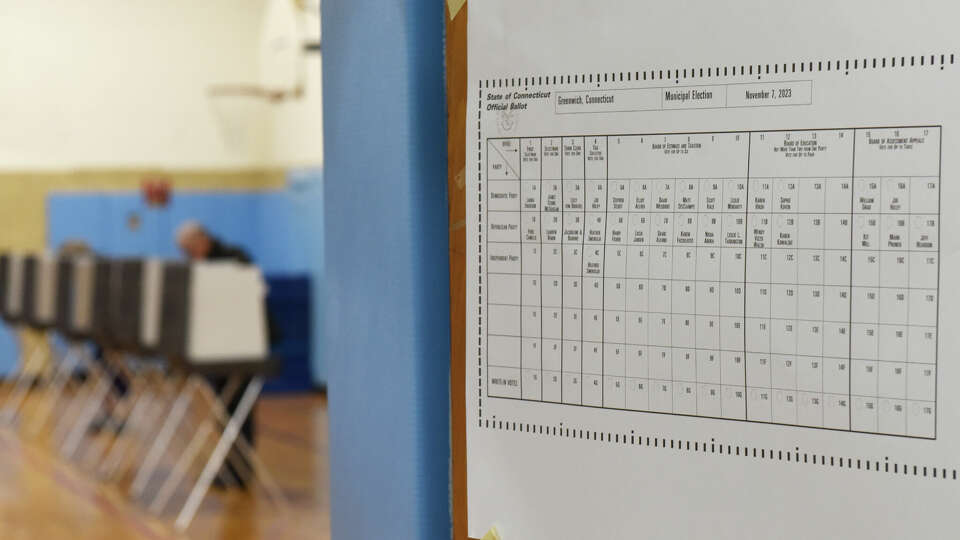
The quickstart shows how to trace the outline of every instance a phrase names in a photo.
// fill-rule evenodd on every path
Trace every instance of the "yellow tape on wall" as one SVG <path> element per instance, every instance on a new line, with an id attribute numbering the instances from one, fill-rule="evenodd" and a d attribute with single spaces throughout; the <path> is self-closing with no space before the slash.
<path id="1" fill-rule="evenodd" d="M 144 170 L 102 171 L 86 170 L 61 172 L 8 172 L 0 173 L 0 249 L 35 250 L 44 248 L 46 237 L 46 213 L 45 202 L 48 194 L 55 191 L 101 191 L 138 189 L 145 176 L 161 176 L 170 180 L 175 190 L 231 190 L 278 189 L 284 185 L 285 179 L 283 170 L 193 171 L 166 171 Z"/>

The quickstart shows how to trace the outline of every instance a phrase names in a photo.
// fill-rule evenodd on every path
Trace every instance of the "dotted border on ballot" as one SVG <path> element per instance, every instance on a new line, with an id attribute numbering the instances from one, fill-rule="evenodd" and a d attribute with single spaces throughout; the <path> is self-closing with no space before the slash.
<path id="1" fill-rule="evenodd" d="M 478 90 L 477 121 L 477 168 L 478 180 L 477 184 L 478 190 L 477 212 L 478 222 L 478 277 L 477 288 L 478 310 L 477 316 L 478 324 L 478 341 L 477 345 L 478 377 L 477 387 L 478 397 L 478 418 L 482 419 L 483 383 L 483 306 L 483 248 L 484 244 L 483 231 L 483 208 L 484 204 L 483 189 L 482 128 L 481 130 L 482 121 L 483 81 L 480 81 Z"/>
<path id="2" fill-rule="evenodd" d="M 893 475 L 920 477 L 945 480 L 958 480 L 958 469 L 896 462 L 886 458 L 882 460 L 802 451 L 798 446 L 788 450 L 724 443 L 712 438 L 708 441 L 672 438 L 655 435 L 638 435 L 632 429 L 629 434 L 571 428 L 561 423 L 555 426 L 492 419 L 480 420 L 480 428 L 552 437 L 594 441 L 614 445 L 656 448 L 663 450 L 717 454 L 729 457 L 737 457 L 843 469 L 881 472 Z"/>
<path id="3" fill-rule="evenodd" d="M 938 68 L 942 70 L 948 65 L 955 65 L 955 53 L 936 54 L 903 56 L 849 58 L 842 60 L 793 61 L 789 62 L 758 64 L 659 69 L 648 70 L 548 75 L 532 75 L 520 77 L 487 79 L 481 81 L 481 88 L 519 87 L 597 83 L 672 80 L 677 83 L 681 80 L 708 79 L 726 77 L 751 76 L 761 80 L 765 75 L 832 72 L 848 75 L 856 71 L 911 68 Z"/>

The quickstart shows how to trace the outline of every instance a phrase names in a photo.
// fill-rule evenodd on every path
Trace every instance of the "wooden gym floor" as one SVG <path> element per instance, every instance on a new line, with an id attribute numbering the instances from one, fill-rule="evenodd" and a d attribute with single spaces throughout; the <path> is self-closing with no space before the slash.
<path id="1" fill-rule="evenodd" d="M 5 540 L 60 539 L 162 540 L 187 538 L 244 540 L 262 538 L 329 539 L 329 530 L 327 406 L 325 397 L 317 394 L 291 396 L 266 396 L 260 400 L 257 411 L 257 449 L 264 463 L 277 480 L 289 501 L 289 514 L 278 512 L 260 489 L 249 493 L 211 490 L 188 531 L 183 536 L 173 531 L 171 515 L 160 520 L 128 500 L 116 487 L 101 485 L 71 464 L 61 459 L 44 444 L 20 437 L 8 427 L 0 427 L 0 538 Z"/>

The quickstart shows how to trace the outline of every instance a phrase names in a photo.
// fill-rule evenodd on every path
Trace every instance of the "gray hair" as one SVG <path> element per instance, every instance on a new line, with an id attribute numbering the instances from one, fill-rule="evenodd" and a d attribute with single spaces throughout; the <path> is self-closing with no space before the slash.
<path id="1" fill-rule="evenodd" d="M 182 245 L 191 237 L 199 233 L 202 234 L 206 234 L 206 232 L 202 225 L 197 220 L 187 220 L 178 227 L 175 237 L 178 245 Z"/>

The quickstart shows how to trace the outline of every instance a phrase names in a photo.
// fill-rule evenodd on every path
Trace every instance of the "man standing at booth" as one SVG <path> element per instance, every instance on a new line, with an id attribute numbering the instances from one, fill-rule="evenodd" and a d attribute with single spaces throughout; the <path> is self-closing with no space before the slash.
<path id="1" fill-rule="evenodd" d="M 232 261 L 244 264 L 252 264 L 252 259 L 247 252 L 238 246 L 228 245 L 208 232 L 199 222 L 190 220 L 183 223 L 177 230 L 176 239 L 178 246 L 187 258 L 194 261 Z M 254 444 L 254 418 L 255 406 L 250 412 L 242 428 L 242 434 L 253 447 Z M 227 385 L 229 377 L 225 376 L 209 376 L 208 379 L 213 389 L 219 396 Z M 236 391 L 227 404 L 227 410 L 229 414 L 233 414 L 240 403 L 242 391 Z M 241 487 L 246 487 L 244 476 L 231 465 L 229 460 L 226 465 L 234 478 L 238 479 Z M 272 325 L 268 314 L 268 327 L 269 341 L 273 342 L 275 334 L 272 330 Z M 251 376 L 245 376 L 240 382 L 240 389 L 245 388 L 251 381 Z"/>

